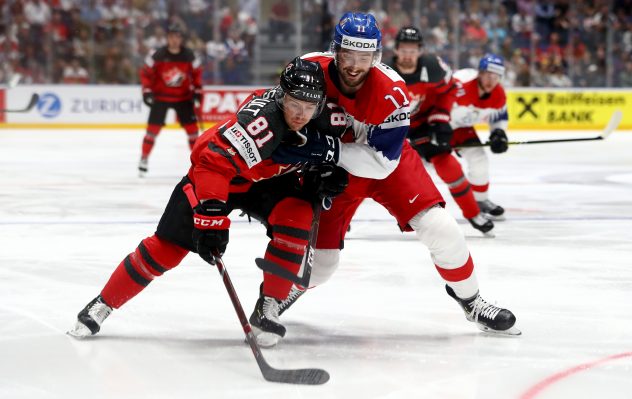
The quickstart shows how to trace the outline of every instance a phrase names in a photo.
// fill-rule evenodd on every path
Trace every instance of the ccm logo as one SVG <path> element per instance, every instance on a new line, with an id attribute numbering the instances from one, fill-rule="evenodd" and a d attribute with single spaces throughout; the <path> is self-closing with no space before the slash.
<path id="1" fill-rule="evenodd" d="M 196 226 L 203 227 L 221 227 L 224 223 L 225 219 L 203 219 L 198 217 L 194 217 L 194 223 Z"/>

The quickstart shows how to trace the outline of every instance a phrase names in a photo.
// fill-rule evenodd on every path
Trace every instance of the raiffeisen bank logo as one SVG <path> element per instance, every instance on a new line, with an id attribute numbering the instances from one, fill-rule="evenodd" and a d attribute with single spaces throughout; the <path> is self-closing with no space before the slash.
<path id="1" fill-rule="evenodd" d="M 53 118 L 59 115 L 62 107 L 60 98 L 56 94 L 52 93 L 43 93 L 40 97 L 37 106 L 38 111 L 43 117 L 48 118 Z"/>
<path id="2" fill-rule="evenodd" d="M 347 49 L 359 51 L 377 51 L 377 39 L 369 39 L 359 38 L 347 36 L 342 36 L 341 47 Z"/>

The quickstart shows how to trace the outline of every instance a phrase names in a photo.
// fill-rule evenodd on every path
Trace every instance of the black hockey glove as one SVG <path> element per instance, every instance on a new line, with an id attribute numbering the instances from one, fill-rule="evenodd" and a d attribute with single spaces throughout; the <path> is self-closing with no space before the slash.
<path id="1" fill-rule="evenodd" d="M 438 123 L 433 123 L 428 125 L 428 132 L 430 136 L 430 144 L 436 147 L 438 153 L 451 151 L 450 141 L 452 137 L 453 132 L 451 127 L 449 123 L 445 122 L 440 122 Z"/>
<path id="2" fill-rule="evenodd" d="M 208 200 L 203 203 L 197 205 L 193 210 L 193 220 L 194 228 L 192 234 L 192 238 L 198 253 L 201 258 L 210 263 L 214 263 L 214 254 L 222 255 L 225 251 L 229 240 L 229 234 L 230 220 L 227 216 L 228 212 L 226 204 L 218 200 Z"/>
<path id="3" fill-rule="evenodd" d="M 292 142 L 284 142 L 276 148 L 272 155 L 272 159 L 278 163 L 288 164 L 303 163 L 320 164 L 324 163 L 337 164 L 339 159 L 340 151 L 340 139 L 332 136 L 320 133 L 314 128 L 309 129 L 305 128 L 300 131 L 295 133 L 299 139 Z"/>
<path id="4" fill-rule="evenodd" d="M 149 107 L 151 107 L 154 103 L 154 94 L 150 92 L 144 92 L 143 95 L 143 102 Z"/>
<path id="5" fill-rule="evenodd" d="M 494 129 L 491 133 L 489 137 L 490 148 L 493 153 L 505 153 L 508 149 L 508 138 L 504 130 L 500 129 Z"/>
<path id="6" fill-rule="evenodd" d="M 327 165 L 314 165 L 309 167 L 304 171 L 303 182 L 303 191 L 311 197 L 323 198 L 327 197 L 332 198 L 342 193 L 347 187 L 349 182 L 348 173 L 346 170 L 340 167 L 326 164 Z"/>
<path id="7" fill-rule="evenodd" d="M 195 106 L 200 106 L 202 103 L 202 91 L 199 89 L 194 90 L 193 99 Z"/>

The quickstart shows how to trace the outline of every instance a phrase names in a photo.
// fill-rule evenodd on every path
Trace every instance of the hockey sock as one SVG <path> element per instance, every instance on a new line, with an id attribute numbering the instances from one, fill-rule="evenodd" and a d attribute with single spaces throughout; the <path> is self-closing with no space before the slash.
<path id="1" fill-rule="evenodd" d="M 188 137 L 188 141 L 190 149 L 192 149 L 198 137 L 198 129 L 197 124 L 193 123 L 192 124 L 188 124 L 183 126 L 186 132 Z"/>
<path id="2" fill-rule="evenodd" d="M 449 286 L 453 288 L 457 295 L 461 298 L 468 298 L 476 294 L 478 287 L 473 261 L 471 257 L 462 231 L 454 219 L 444 208 L 436 206 L 419 213 L 412 218 L 409 223 L 421 241 L 429 250 L 433 261 L 439 274 Z"/>
<path id="3" fill-rule="evenodd" d="M 461 209 L 464 217 L 468 219 L 472 218 L 481 212 L 477 204 L 469 182 L 464 175 L 462 168 L 458 160 L 452 154 L 440 154 L 430 159 L 438 175 L 448 186 L 451 194 L 457 204 Z"/>
<path id="4" fill-rule="evenodd" d="M 146 133 L 143 140 L 142 147 L 142 158 L 148 158 L 154 146 L 156 137 L 160 133 L 162 126 L 158 125 L 149 124 L 147 127 Z"/>
<path id="5" fill-rule="evenodd" d="M 435 264 L 435 266 L 441 276 L 460 298 L 468 298 L 474 296 L 478 291 L 478 284 L 475 275 L 473 274 L 474 270 L 474 264 L 470 255 L 463 266 L 452 269 L 447 269 Z"/>
<path id="6" fill-rule="evenodd" d="M 278 203 L 273 210 L 269 218 L 273 238 L 268 245 L 264 258 L 273 262 L 296 274 L 300 269 L 309 239 L 309 231 L 312 219 L 312 211 L 311 206 L 308 202 L 295 198 L 286 198 Z M 293 282 L 269 273 L 264 273 L 263 294 L 281 300 L 287 298 Z"/>
<path id="7" fill-rule="evenodd" d="M 119 264 L 102 290 L 101 295 L 107 304 L 116 309 L 120 307 L 143 290 L 155 278 L 179 264 L 188 251 L 178 246 L 161 239 L 154 235 L 143 240 L 138 246 L 135 251 L 131 253 Z"/>
<path id="8" fill-rule="evenodd" d="M 471 187 L 473 191 L 474 196 L 477 201 L 482 201 L 488 199 L 488 195 L 489 183 L 482 185 L 478 185 L 472 184 Z"/>

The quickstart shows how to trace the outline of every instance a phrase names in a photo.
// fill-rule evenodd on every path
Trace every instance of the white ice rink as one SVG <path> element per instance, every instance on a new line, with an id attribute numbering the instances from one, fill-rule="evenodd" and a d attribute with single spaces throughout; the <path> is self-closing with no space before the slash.
<path id="1" fill-rule="evenodd" d="M 79 342 L 65 335 L 79 310 L 98 293 L 116 266 L 144 237 L 152 234 L 172 189 L 188 168 L 188 151 L 183 131 L 163 130 L 152 155 L 149 176 L 142 181 L 135 175 L 143 131 L 0 130 L 0 398 L 7 398 L 187 398 L 422 398 L 459 399 L 632 398 L 632 134 L 617 132 L 603 142 L 513 146 L 506 154 L 492 156 L 492 199 L 507 208 L 507 221 L 497 223 L 495 239 L 483 238 L 464 221 L 450 197 L 447 205 L 466 233 L 484 298 L 511 309 L 517 316 L 521 337 L 495 337 L 479 332 L 447 294 L 427 252 L 412 233 L 401 234 L 392 219 L 375 203 L 365 203 L 354 220 L 338 272 L 330 282 L 311 291 L 281 318 L 289 329 L 286 338 L 276 349 L 263 351 L 270 365 L 283 368 L 320 367 L 329 371 L 332 380 L 322 386 L 293 386 L 263 381 L 218 273 L 192 254 L 179 267 L 163 276 L 106 321 L 99 336 Z M 225 261 L 248 316 L 256 300 L 261 274 L 252 261 L 263 254 L 267 241 L 263 227 L 233 215 L 234 225 Z M 512 139 L 592 136 L 599 132 L 553 132 L 546 134 L 513 134 Z"/>

